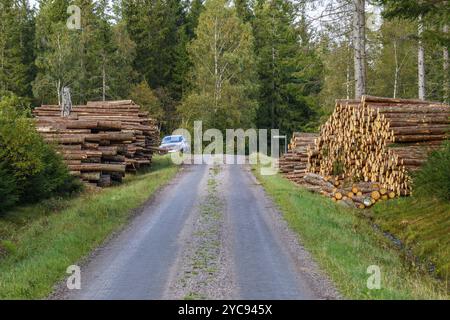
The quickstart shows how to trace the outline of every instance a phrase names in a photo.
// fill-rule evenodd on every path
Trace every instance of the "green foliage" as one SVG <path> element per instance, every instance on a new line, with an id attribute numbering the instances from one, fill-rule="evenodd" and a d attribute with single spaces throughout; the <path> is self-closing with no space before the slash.
<path id="1" fill-rule="evenodd" d="M 409 253 L 409 259 L 411 263 L 411 267 L 427 273 L 431 272 L 444 281 L 450 290 L 450 235 L 449 231 L 450 227 L 450 201 L 440 200 L 434 197 L 425 197 L 412 195 L 412 197 L 405 197 L 389 201 L 385 201 L 376 204 L 373 208 L 374 213 L 372 217 L 376 223 L 384 230 L 393 234 L 402 241 Z"/>
<path id="2" fill-rule="evenodd" d="M 311 129 L 313 119 L 317 109 L 317 95 L 320 91 L 322 66 L 315 53 L 315 49 L 309 41 L 309 35 L 304 29 L 297 26 L 303 23 L 296 21 L 296 4 L 280 0 L 273 1 L 259 1 L 255 9 L 255 16 L 252 21 L 257 59 L 258 74 L 260 81 L 259 109 L 257 115 L 257 123 L 259 128 L 279 128 L 283 133 L 290 134 L 295 131 Z"/>
<path id="3" fill-rule="evenodd" d="M 33 14 L 26 2 L 22 1 L 4 0 L 0 0 L 0 90 L 0 94 L 5 91 L 9 91 L 21 96 L 30 96 L 31 90 L 30 83 L 34 76 L 33 66 L 34 50 L 33 52 L 34 32 L 34 25 Z"/>
<path id="4" fill-rule="evenodd" d="M 135 54 L 132 65 L 139 81 L 146 81 L 158 97 L 163 108 L 162 131 L 169 133 L 179 127 L 179 118 L 176 112 L 176 108 L 189 86 L 187 75 L 191 67 L 191 63 L 188 56 L 186 47 L 189 40 L 193 38 L 199 15 L 203 9 L 202 0 L 194 1 L 191 5 L 188 13 L 186 9 L 187 2 L 180 0 L 146 0 L 142 1 L 124 0 L 121 3 L 121 17 L 128 33 L 135 44 Z"/>
<path id="5" fill-rule="evenodd" d="M 375 230 L 369 220 L 361 215 L 355 210 L 338 205 L 320 195 L 313 194 L 305 189 L 300 188 L 280 175 L 261 175 L 257 166 L 255 174 L 282 213 L 289 226 L 298 236 L 305 247 L 328 275 L 344 298 L 355 299 L 449 299 L 448 293 L 444 284 L 429 275 L 409 267 L 401 255 L 383 235 Z M 371 265 L 378 265 L 382 270 L 381 290 L 368 290 L 367 285 L 367 268 Z M 447 224 L 447 230 L 444 225 L 440 228 L 441 232 L 446 232 L 448 239 L 448 220 L 442 215 L 440 219 Z M 424 216 L 418 216 L 413 219 L 421 220 Z M 449 249 L 444 245 L 441 250 Z M 443 255 L 448 258 L 448 252 Z"/>
<path id="6" fill-rule="evenodd" d="M 205 9 L 200 16 L 195 38 L 188 46 L 189 57 L 193 65 L 190 81 L 192 90 L 184 97 L 182 105 L 178 109 L 183 119 L 183 125 L 191 129 L 194 120 L 203 120 L 205 128 L 216 128 L 221 130 L 234 127 L 250 127 L 253 123 L 257 106 L 256 97 L 256 76 L 254 69 L 253 39 L 250 25 L 244 23 L 237 17 L 235 9 L 227 6 L 225 0 L 210 0 L 205 4 Z"/>
<path id="7" fill-rule="evenodd" d="M 136 44 L 136 56 L 134 60 L 134 68 L 149 84 L 152 88 L 176 86 L 181 84 L 174 83 L 174 78 L 179 71 L 176 67 L 180 49 L 179 46 L 182 45 L 183 34 L 178 31 L 185 24 L 185 13 L 182 1 L 178 0 L 162 1 L 164 0 L 146 1 L 123 0 L 122 3 L 122 10 L 123 18 L 132 39 Z M 171 92 L 171 94 L 177 95 L 181 92 Z"/>
<path id="8" fill-rule="evenodd" d="M 198 24 L 198 20 L 202 11 L 204 10 L 203 0 L 193 0 L 192 2 L 191 0 L 189 11 L 186 18 L 187 20 L 187 32 L 191 40 L 195 37 L 195 29 L 197 28 Z"/>
<path id="9" fill-rule="evenodd" d="M 399 17 L 411 20 L 417 20 L 421 15 L 428 26 L 428 30 L 425 31 L 425 37 L 435 42 L 439 43 L 448 47 L 450 44 L 450 39 L 448 33 L 443 32 L 442 27 L 446 24 L 448 25 L 450 17 L 450 7 L 447 0 L 425 0 L 421 1 L 413 0 L 377 0 L 376 2 L 383 5 L 385 10 L 384 10 L 383 15 L 387 18 Z"/>
<path id="10" fill-rule="evenodd" d="M 319 55 L 324 67 L 323 78 L 323 87 L 319 95 L 319 100 L 322 107 L 323 119 L 321 120 L 325 121 L 334 109 L 335 105 L 335 99 L 353 98 L 354 89 L 353 55 L 352 50 L 348 42 L 335 42 L 323 36 L 319 50 Z"/>
<path id="11" fill-rule="evenodd" d="M 16 182 L 15 178 L 11 171 L 7 169 L 7 166 L 5 162 L 1 162 L 0 165 L 0 213 L 4 212 L 14 206 L 17 202 L 19 198 Z"/>
<path id="12" fill-rule="evenodd" d="M 9 96 L 0 100 L 0 160 L 1 166 L 0 175 L 2 179 L 0 188 L 6 192 L 1 196 L 7 198 L 1 204 L 5 203 L 4 209 L 12 205 L 19 199 L 22 203 L 35 201 L 58 194 L 63 194 L 80 189 L 80 185 L 69 175 L 68 170 L 62 160 L 55 152 L 52 147 L 45 143 L 36 131 L 32 119 L 28 117 L 29 112 L 16 108 L 21 103 L 17 97 Z"/>
<path id="13" fill-rule="evenodd" d="M 142 109 L 149 112 L 151 117 L 158 119 L 162 119 L 163 115 L 163 110 L 160 102 L 158 98 L 146 81 L 142 81 L 142 82 L 132 87 L 130 94 L 131 99 L 136 103 L 140 105 Z"/>
<path id="14" fill-rule="evenodd" d="M 129 36 L 124 23 L 120 21 L 112 24 L 113 17 L 109 14 L 110 8 L 108 1 L 77 0 L 74 4 L 80 6 L 82 13 L 81 30 L 69 30 L 66 25 L 66 21 L 69 15 L 65 12 L 71 1 L 60 0 L 56 1 L 42 1 L 36 20 L 36 37 L 41 40 L 37 44 L 37 55 L 36 59 L 37 75 L 33 83 L 33 92 L 35 96 L 41 103 L 52 104 L 59 103 L 61 90 L 65 86 L 70 86 L 73 104 L 82 104 L 89 100 L 105 100 L 127 98 L 133 81 L 137 77 L 132 67 L 135 51 L 135 45 Z"/>
<path id="15" fill-rule="evenodd" d="M 371 94 L 384 97 L 391 97 L 414 98 L 417 96 L 417 45 L 415 35 L 417 32 L 417 28 L 415 24 L 408 21 L 397 19 L 393 19 L 384 21 L 379 31 L 369 35 L 369 38 L 373 41 L 380 44 L 379 49 L 375 49 L 371 50 L 371 58 L 374 62 L 368 70 L 368 89 Z M 432 64 L 427 64 L 428 68 Z"/>
<path id="16" fill-rule="evenodd" d="M 151 171 L 147 173 L 128 176 L 122 185 L 104 190 L 98 193 L 87 192 L 73 198 L 61 198 L 45 200 L 35 204 L 14 209 L 0 218 L 0 299 L 44 299 L 54 290 L 54 286 L 64 275 L 68 264 L 75 263 L 85 256 L 107 239 L 110 234 L 118 229 L 128 221 L 134 209 L 138 208 L 156 191 L 171 180 L 177 172 L 179 167 L 173 164 L 170 157 L 160 157 L 156 156 Z"/>
<path id="17" fill-rule="evenodd" d="M 432 153 L 424 166 L 414 175 L 414 188 L 416 196 L 427 196 L 436 197 L 444 201 L 450 201 L 450 141 L 447 141 L 441 149 Z"/>

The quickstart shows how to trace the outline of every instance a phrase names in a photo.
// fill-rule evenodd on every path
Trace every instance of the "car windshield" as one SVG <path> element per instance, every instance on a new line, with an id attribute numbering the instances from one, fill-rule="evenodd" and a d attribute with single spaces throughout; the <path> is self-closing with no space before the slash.
<path id="1" fill-rule="evenodd" d="M 162 143 L 166 144 L 167 143 L 173 143 L 182 142 L 182 136 L 168 136 L 163 139 Z"/>

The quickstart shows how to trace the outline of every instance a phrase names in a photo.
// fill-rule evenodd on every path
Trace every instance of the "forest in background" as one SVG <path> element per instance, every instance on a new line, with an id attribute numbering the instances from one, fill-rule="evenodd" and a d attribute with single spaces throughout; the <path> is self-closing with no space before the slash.
<path id="1" fill-rule="evenodd" d="M 147 0 L 143 1 L 127 0 L 116 1 L 100 0 L 40 0 L 37 7 L 26 0 L 0 0 L 0 95 L 4 98 L 15 95 L 23 105 L 58 104 L 61 90 L 66 86 L 71 87 L 73 104 L 82 104 L 89 100 L 133 99 L 160 119 L 165 134 L 180 126 L 191 128 L 193 120 L 202 119 L 206 127 L 224 128 L 239 127 L 277 128 L 286 135 L 295 131 L 314 131 L 332 109 L 336 98 L 353 98 L 359 75 L 355 76 L 354 9 L 358 2 L 364 4 L 365 0 L 300 0 L 296 1 L 274 0 L 237 0 L 233 2 L 222 0 Z M 448 5 L 446 1 L 408 1 L 373 0 L 365 3 L 363 24 L 365 93 L 388 97 L 415 98 L 421 95 L 428 100 L 448 101 Z M 73 31 L 66 26 L 71 13 L 66 9 L 73 4 L 81 8 L 81 28 Z M 421 60 L 424 74 L 419 77 Z M 424 79 L 422 86 L 418 78 Z"/>

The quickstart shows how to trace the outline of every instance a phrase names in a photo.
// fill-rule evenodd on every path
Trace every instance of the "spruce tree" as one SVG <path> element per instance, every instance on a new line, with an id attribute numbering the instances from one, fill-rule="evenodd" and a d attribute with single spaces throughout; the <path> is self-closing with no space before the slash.
<path id="1" fill-rule="evenodd" d="M 306 38 L 301 38 L 300 30 L 295 27 L 295 4 L 282 0 L 271 0 L 269 1 L 260 1 L 255 9 L 255 17 L 253 24 L 256 43 L 256 50 L 258 65 L 258 71 L 261 87 L 259 99 L 258 126 L 265 128 L 279 128 L 281 132 L 289 134 L 295 131 L 304 130 L 314 115 L 315 102 L 314 98 L 321 89 L 320 82 L 321 65 Z"/>
<path id="2" fill-rule="evenodd" d="M 24 0 L 19 1 L 9 0 L 0 0 L 0 93 L 8 91 L 22 97 L 31 97 L 31 88 L 30 83 L 34 75 L 33 61 L 34 23 L 33 13 L 29 7 L 28 2 Z"/>

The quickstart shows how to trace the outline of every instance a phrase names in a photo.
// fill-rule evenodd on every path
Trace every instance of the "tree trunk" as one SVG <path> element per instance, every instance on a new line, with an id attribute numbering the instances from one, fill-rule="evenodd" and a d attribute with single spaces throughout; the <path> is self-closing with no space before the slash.
<path id="1" fill-rule="evenodd" d="M 422 36 L 423 34 L 423 29 L 424 29 L 422 16 L 419 17 L 418 34 L 419 39 L 418 48 L 418 95 L 420 100 L 425 100 L 426 98 L 425 75 L 425 55 Z"/>
<path id="2" fill-rule="evenodd" d="M 351 70 L 351 61 L 350 56 L 351 58 L 350 48 L 351 44 L 349 42 L 348 49 L 348 57 L 347 61 L 346 80 L 346 99 L 349 100 L 350 100 L 350 95 L 351 89 L 350 91 L 351 82 L 350 84 L 351 78 L 351 74 L 350 76 Z"/>
<path id="3" fill-rule="evenodd" d="M 105 63 L 105 59 L 103 59 L 102 72 L 102 101 L 106 101 L 106 76 Z"/>
<path id="4" fill-rule="evenodd" d="M 393 45 L 394 46 L 394 50 L 395 66 L 394 86 L 393 98 L 395 99 L 397 96 L 398 78 L 400 69 L 399 66 L 398 57 L 397 42 L 395 39 Z"/>
<path id="5" fill-rule="evenodd" d="M 353 18 L 353 34 L 354 56 L 355 80 L 355 99 L 359 99 L 363 95 L 366 93 L 366 70 L 365 66 L 366 62 L 365 37 L 365 0 L 353 0 L 354 7 Z"/>
<path id="6" fill-rule="evenodd" d="M 444 73 L 443 88 L 443 99 L 445 103 L 449 103 L 450 102 L 449 91 L 449 56 L 448 47 L 444 47 L 443 50 L 443 69 Z M 448 32 L 448 25 L 444 25 L 444 33 L 447 34 Z"/>

